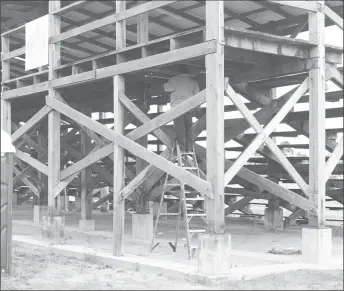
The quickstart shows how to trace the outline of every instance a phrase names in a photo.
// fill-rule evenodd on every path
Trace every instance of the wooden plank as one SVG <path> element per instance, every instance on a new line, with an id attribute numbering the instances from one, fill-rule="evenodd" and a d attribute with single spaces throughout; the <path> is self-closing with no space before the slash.
<path id="1" fill-rule="evenodd" d="M 91 71 L 75 74 L 73 75 L 68 77 L 70 82 L 70 83 L 75 84 L 73 85 L 80 84 L 85 82 L 89 82 L 96 79 L 96 71 L 93 70 Z M 54 89 L 61 88 L 65 86 L 64 82 L 65 78 L 61 78 L 53 80 L 52 80 L 51 84 Z"/>
<path id="2" fill-rule="evenodd" d="M 98 150 L 97 151 L 90 154 L 81 160 L 63 170 L 60 175 L 61 179 L 65 179 L 71 175 L 72 175 L 79 172 L 94 163 L 113 153 L 113 145 L 109 144 Z"/>
<path id="3" fill-rule="evenodd" d="M 329 178 L 336 166 L 339 162 L 343 154 L 343 136 L 338 143 L 334 150 L 331 154 L 325 166 L 324 177 L 326 182 Z"/>
<path id="4" fill-rule="evenodd" d="M 139 139 L 147 134 L 160 127 L 168 123 L 178 117 L 184 114 L 194 108 L 202 104 L 206 101 L 206 94 L 205 90 L 204 90 L 191 97 L 183 102 L 172 108 L 168 111 L 145 123 L 141 126 L 128 133 L 127 137 L 133 140 Z"/>
<path id="5" fill-rule="evenodd" d="M 308 77 L 297 89 L 295 92 L 288 100 L 284 105 L 276 114 L 268 124 L 264 127 L 263 131 L 258 134 L 257 135 L 252 142 L 238 158 L 232 167 L 226 172 L 224 177 L 225 185 L 229 183 L 234 177 L 240 169 L 252 155 L 267 138 L 276 127 L 285 117 L 295 104 L 302 96 L 308 89 Z"/>
<path id="6" fill-rule="evenodd" d="M 326 122 L 325 111 L 326 106 L 325 95 L 325 13 L 317 12 L 308 14 L 309 24 L 309 39 L 318 45 L 311 51 L 311 56 L 317 63 L 317 67 L 310 70 L 309 75 L 309 162 L 309 192 L 310 200 L 316 203 L 318 212 L 317 218 L 311 217 L 309 224 L 321 228 L 326 227 L 325 208 L 326 182 L 324 175 L 325 163 L 325 120 Z M 318 1 L 319 5 L 324 6 L 323 2 Z"/>
<path id="7" fill-rule="evenodd" d="M 1 59 L 1 61 L 5 61 L 25 54 L 25 47 L 23 47 L 21 48 L 7 52 L 2 54 Z"/>
<path id="8" fill-rule="evenodd" d="M 297 183 L 306 195 L 308 196 L 308 186 L 303 179 L 276 144 L 270 137 L 265 140 L 266 144 L 274 155 L 276 156 L 278 160 L 281 164 L 287 171 L 290 175 Z M 257 133 L 259 134 L 264 130 L 260 124 L 250 111 L 237 95 L 230 85 L 227 86 L 227 92 L 229 96 L 238 109 L 243 115 Z"/>
<path id="9" fill-rule="evenodd" d="M 293 32 L 291 33 L 290 38 L 296 38 L 299 34 L 304 29 L 308 23 L 308 21 L 304 21 L 306 22 L 302 22 L 298 25 L 297 26 Z"/>
<path id="10" fill-rule="evenodd" d="M 213 191 L 214 199 L 205 198 L 205 206 L 207 215 L 206 228 L 207 232 L 212 233 L 224 233 L 224 191 L 224 162 L 224 100 L 223 96 L 224 90 L 224 46 L 219 43 L 224 38 L 223 33 L 223 29 L 218 29 L 224 25 L 224 5 L 223 1 L 206 1 L 206 40 L 216 39 L 216 53 L 206 55 L 205 61 L 206 65 L 206 104 L 207 108 L 206 115 L 207 139 L 207 179 Z"/>
<path id="11" fill-rule="evenodd" d="M 323 6 L 323 11 L 327 17 L 329 17 L 333 23 L 343 30 L 343 17 L 342 19 L 339 15 L 326 5 Z"/>
<path id="12" fill-rule="evenodd" d="M 122 21 L 131 17 L 137 16 L 143 13 L 148 12 L 157 8 L 165 6 L 176 2 L 176 0 L 169 1 L 165 0 L 166 1 L 155 1 L 150 2 L 140 5 L 134 6 L 133 8 L 115 13 L 115 14 L 102 18 L 78 27 L 74 29 L 69 30 L 56 36 L 50 38 L 50 43 L 60 42 L 69 38 L 71 38 L 95 29 L 100 28 L 104 26 Z"/>
<path id="13" fill-rule="evenodd" d="M 48 167 L 44 164 L 35 159 L 21 151 L 17 149 L 15 155 L 15 156 L 28 164 L 36 169 L 42 173 L 46 175 L 48 174 Z"/>
<path id="14" fill-rule="evenodd" d="M 25 133 L 29 130 L 37 123 L 45 117 L 52 109 L 52 108 L 46 105 L 39 111 L 38 112 L 16 131 L 11 135 L 12 141 L 13 143 L 18 139 Z"/>
<path id="15" fill-rule="evenodd" d="M 272 3 L 274 3 L 279 4 L 283 6 L 286 6 L 294 8 L 306 10 L 305 13 L 308 11 L 312 11 L 314 12 L 318 11 L 317 1 L 291 1 L 269 0 L 265 0 Z"/>

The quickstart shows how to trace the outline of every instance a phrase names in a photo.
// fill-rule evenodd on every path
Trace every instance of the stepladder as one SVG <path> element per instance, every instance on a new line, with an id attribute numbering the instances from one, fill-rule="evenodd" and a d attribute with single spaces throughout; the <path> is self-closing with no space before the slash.
<path id="1" fill-rule="evenodd" d="M 175 220 L 176 224 L 175 237 L 174 243 L 168 242 L 173 251 L 176 252 L 178 242 L 180 238 L 179 235 L 181 231 L 181 223 L 183 219 L 183 229 L 185 245 L 187 249 L 188 259 L 192 258 L 197 250 L 197 245 L 193 242 L 198 233 L 204 233 L 206 229 L 206 214 L 204 208 L 204 196 L 199 192 L 194 190 L 185 183 L 174 178 L 170 174 L 165 174 L 163 191 L 160 198 L 157 216 L 155 221 L 153 237 L 151 245 L 151 252 L 161 243 L 157 241 L 157 235 L 160 221 L 162 217 L 167 217 L 171 216 L 171 220 Z M 181 152 L 180 148 L 177 142 L 175 142 L 172 152 L 171 161 L 183 169 L 186 170 L 199 177 L 205 176 L 198 167 L 197 157 L 194 150 L 186 152 Z M 164 202 L 172 202 L 174 206 L 170 207 L 178 210 L 177 212 L 162 210 L 162 206 Z M 177 158 L 173 158 L 175 152 Z"/>

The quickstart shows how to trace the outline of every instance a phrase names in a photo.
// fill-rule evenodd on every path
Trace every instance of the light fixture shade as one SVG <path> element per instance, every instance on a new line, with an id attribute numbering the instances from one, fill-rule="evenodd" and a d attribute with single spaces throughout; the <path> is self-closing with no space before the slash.
<path id="1" fill-rule="evenodd" d="M 13 153 L 15 152 L 15 148 L 12 143 L 11 136 L 6 132 L 2 129 L 1 130 L 1 154 L 8 153 Z"/>

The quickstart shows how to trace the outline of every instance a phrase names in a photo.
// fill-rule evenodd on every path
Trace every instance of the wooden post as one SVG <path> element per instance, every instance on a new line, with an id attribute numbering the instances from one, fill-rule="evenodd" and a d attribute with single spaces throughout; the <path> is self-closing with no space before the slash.
<path id="1" fill-rule="evenodd" d="M 113 195 L 113 256 L 120 256 L 124 255 L 124 217 L 125 213 L 124 208 L 124 201 L 120 202 L 119 199 L 120 198 L 119 194 L 124 186 L 124 149 L 114 143 L 114 166 Z M 119 98 L 121 93 L 125 93 L 125 81 L 124 76 L 118 75 L 113 78 L 114 94 L 114 131 L 120 134 L 124 134 L 124 110 Z M 120 49 L 126 47 L 126 25 L 125 21 L 116 22 L 116 49 Z M 124 11 L 126 8 L 126 1 L 116 0 L 116 12 Z M 118 63 L 124 61 L 123 56 L 118 54 L 116 55 Z"/>
<path id="2" fill-rule="evenodd" d="M 5 270 L 9 273 L 11 273 L 12 263 L 12 210 L 13 176 L 13 154 L 8 152 L 7 157 L 6 173 L 1 164 L 1 176 L 2 183 L 1 188 L 1 192 L 6 191 L 5 195 L 1 194 L 1 216 L 2 220 L 1 227 L 2 225 L 1 236 L 1 263 L 5 262 L 5 266 L 1 265 L 1 267 L 5 267 Z M 1 99 L 1 128 L 11 136 L 11 102 Z M 8 187 L 3 187 L 3 182 Z M 7 224 L 6 229 L 2 227 L 6 224 Z M 1 163 L 5 162 L 4 161 L 2 156 Z M 3 80 L 5 75 L 2 75 Z M 4 202 L 7 200 L 7 203 Z"/>
<path id="3" fill-rule="evenodd" d="M 141 13 L 137 18 L 137 44 L 148 42 L 149 38 L 148 23 L 148 13 Z M 148 196 L 144 195 L 140 195 L 136 201 L 136 213 L 145 214 L 149 213 L 149 203 Z M 136 160 L 136 176 L 149 164 L 145 161 L 137 157 Z M 137 141 L 141 146 L 146 147 L 148 146 L 148 134 Z M 145 180 L 140 186 L 145 194 L 146 186 L 147 182 Z M 142 57 L 146 57 L 146 50 L 142 49 Z M 138 4 L 142 4 L 141 0 Z M 139 96 L 143 98 L 146 96 Z M 147 114 L 146 110 L 143 111 Z"/>
<path id="4" fill-rule="evenodd" d="M 325 163 L 325 137 L 326 139 L 325 126 L 326 121 L 325 112 L 325 62 L 325 16 L 323 12 L 309 12 L 309 40 L 318 45 L 310 51 L 310 57 L 315 64 L 314 69 L 311 69 L 309 75 L 309 125 L 309 196 L 311 200 L 317 203 L 318 207 L 318 218 L 313 217 L 310 223 L 318 228 L 325 228 L 325 199 L 326 183 L 324 175 Z M 318 1 L 320 5 L 324 5 L 324 1 Z"/>
<path id="5" fill-rule="evenodd" d="M 87 167 L 81 171 L 80 176 L 80 182 L 81 204 L 81 220 L 87 220 L 91 219 L 92 213 L 92 196 L 90 192 L 89 194 L 89 189 L 87 189 L 87 185 L 92 179 L 92 171 L 91 167 Z M 81 130 L 80 133 L 80 148 L 83 159 L 91 150 L 91 146 L 92 146 L 90 137 L 86 133 L 85 131 Z M 88 116 L 91 116 L 90 110 L 83 110 L 83 113 Z"/>
<path id="6" fill-rule="evenodd" d="M 60 197 L 53 198 L 53 188 L 59 183 L 60 167 L 60 113 L 54 110 L 48 114 L 48 207 L 52 207 L 51 211 L 56 215 L 60 215 Z M 60 64 L 61 48 L 60 43 L 52 44 L 49 43 L 49 80 L 56 79 L 57 75 L 55 69 Z M 52 12 L 60 8 L 61 4 L 60 0 L 55 0 L 53 1 L 49 1 L 49 37 L 54 36 L 60 33 L 60 16 L 53 15 Z M 54 97 L 54 90 L 49 88 L 49 95 Z"/>
<path id="7" fill-rule="evenodd" d="M 207 180 L 211 183 L 213 190 L 214 198 L 213 200 L 206 198 L 207 228 L 207 232 L 219 234 L 224 233 L 224 141 L 224 46 L 218 42 L 224 38 L 223 33 L 224 18 L 223 9 L 223 1 L 206 1 L 206 40 L 217 40 L 217 52 L 205 56 L 206 65 L 206 102 L 207 108 L 206 112 L 207 144 Z"/>

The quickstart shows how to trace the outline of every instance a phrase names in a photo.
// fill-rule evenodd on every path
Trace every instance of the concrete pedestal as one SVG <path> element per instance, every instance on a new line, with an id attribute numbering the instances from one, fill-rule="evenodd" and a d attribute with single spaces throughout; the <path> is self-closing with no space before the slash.
<path id="1" fill-rule="evenodd" d="M 82 231 L 95 231 L 95 221 L 93 220 L 86 219 L 83 219 L 79 220 L 79 230 Z"/>
<path id="2" fill-rule="evenodd" d="M 211 275 L 225 275 L 229 273 L 230 269 L 231 240 L 231 234 L 199 234 L 199 243 L 198 272 L 202 274 Z"/>
<path id="3" fill-rule="evenodd" d="M 151 214 L 138 214 L 134 213 L 133 215 L 132 213 L 132 235 L 133 239 L 145 240 L 146 241 L 151 241 L 153 237 L 153 215 Z"/>
<path id="4" fill-rule="evenodd" d="M 34 223 L 36 226 L 40 226 L 42 225 L 43 217 L 48 215 L 48 208 L 47 206 L 35 205 L 34 206 L 34 216 L 33 221 L 34 219 Z"/>
<path id="5" fill-rule="evenodd" d="M 160 202 L 154 202 L 152 206 L 153 212 L 152 211 L 153 215 L 153 219 L 156 219 L 158 214 L 158 210 L 159 208 Z M 163 202 L 162 205 L 161 209 L 161 213 L 167 213 L 167 202 Z M 160 219 L 165 219 L 166 217 L 167 216 L 164 216 L 160 217 Z"/>
<path id="6" fill-rule="evenodd" d="M 13 191 L 12 194 L 12 205 L 18 205 L 18 198 L 17 193 Z"/>
<path id="7" fill-rule="evenodd" d="M 313 228 L 302 228 L 302 257 L 303 261 L 307 263 L 322 264 L 329 262 L 332 256 L 332 229 L 330 228 L 319 229 Z"/>
<path id="8" fill-rule="evenodd" d="M 45 239 L 52 241 L 56 244 L 63 244 L 64 242 L 64 235 L 65 221 L 65 217 L 59 216 L 46 215 L 42 217 L 42 238 Z"/>
<path id="9" fill-rule="evenodd" d="M 81 198 L 79 197 L 75 197 L 75 211 L 77 212 L 81 212 Z"/>
<path id="10" fill-rule="evenodd" d="M 278 208 L 268 207 L 265 209 L 264 216 L 264 225 L 266 230 L 275 231 L 283 231 L 284 227 L 283 226 L 283 212 L 282 208 Z"/>

